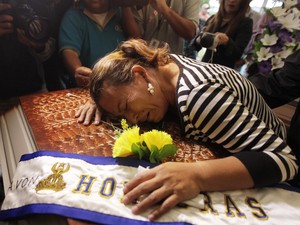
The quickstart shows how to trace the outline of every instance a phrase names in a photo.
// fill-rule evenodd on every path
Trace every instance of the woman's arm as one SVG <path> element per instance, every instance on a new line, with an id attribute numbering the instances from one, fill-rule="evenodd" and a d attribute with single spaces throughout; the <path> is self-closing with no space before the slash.
<path id="1" fill-rule="evenodd" d="M 154 168 L 139 174 L 126 184 L 124 191 L 125 195 L 123 199 L 123 204 L 129 204 L 137 200 L 138 200 L 138 204 L 131 209 L 134 214 L 139 214 L 153 206 L 158 206 L 147 216 L 151 220 L 155 220 L 175 206 L 179 203 L 197 196 L 202 191 L 217 191 L 243 189 L 253 187 L 253 182 L 246 168 L 239 160 L 233 157 L 229 157 L 222 159 L 210 160 L 193 163 L 185 163 L 171 162 L 162 164 Z"/>
<path id="2" fill-rule="evenodd" d="M 189 116 L 190 125 L 201 132 L 212 141 L 222 146 L 242 162 L 247 169 L 254 182 L 254 186 L 259 187 L 273 184 L 293 179 L 298 171 L 298 167 L 296 159 L 293 153 L 285 141 L 286 135 L 285 127 L 282 123 L 266 104 L 250 82 L 242 78 L 234 79 L 235 74 L 233 73 L 223 78 L 225 82 L 233 82 L 237 88 L 229 88 L 229 85 L 219 84 L 204 84 L 199 86 L 192 91 L 188 100 L 190 104 L 187 112 Z"/>

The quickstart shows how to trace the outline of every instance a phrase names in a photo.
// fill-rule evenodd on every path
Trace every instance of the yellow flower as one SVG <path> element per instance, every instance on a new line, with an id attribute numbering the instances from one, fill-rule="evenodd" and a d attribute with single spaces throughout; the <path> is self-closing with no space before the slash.
<path id="1" fill-rule="evenodd" d="M 122 132 L 122 133 L 116 140 L 113 147 L 113 151 L 112 153 L 113 157 L 125 157 L 133 155 L 132 150 L 132 144 L 135 143 L 139 143 L 141 142 L 141 138 L 139 132 L 140 128 L 136 126 L 135 126 L 131 128 L 128 128 Z"/>
<path id="2" fill-rule="evenodd" d="M 122 129 L 125 130 L 129 128 L 128 124 L 127 123 L 126 119 L 122 119 L 121 122 Z"/>
<path id="3" fill-rule="evenodd" d="M 172 140 L 173 141 L 171 137 L 168 133 L 161 131 L 155 130 L 151 130 L 153 131 L 146 132 L 141 135 L 141 136 L 143 140 L 146 144 L 149 150 L 151 151 L 151 145 L 152 145 L 156 146 L 159 150 L 164 147 L 164 146 L 168 144 L 172 144 Z"/>

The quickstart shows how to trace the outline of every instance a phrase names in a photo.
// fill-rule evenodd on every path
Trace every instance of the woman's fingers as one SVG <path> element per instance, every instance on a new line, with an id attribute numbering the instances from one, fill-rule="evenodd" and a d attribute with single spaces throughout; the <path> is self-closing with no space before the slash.
<path id="1" fill-rule="evenodd" d="M 101 120 L 101 113 L 97 108 L 96 104 L 92 101 L 94 100 L 89 99 L 84 105 L 80 106 L 78 110 L 75 113 L 75 117 L 79 119 L 76 120 L 80 123 L 83 123 L 83 125 L 89 125 L 93 119 L 94 117 L 94 124 L 96 125 L 100 124 Z"/>
<path id="2" fill-rule="evenodd" d="M 152 179 L 154 176 L 151 170 L 139 174 L 126 184 L 123 190 L 123 191 L 125 195 L 123 199 L 123 202 L 125 205 L 133 202 L 139 197 L 150 192 L 159 187 L 159 183 Z"/>
<path id="3" fill-rule="evenodd" d="M 75 113 L 75 117 L 79 119 L 76 120 L 80 123 L 82 123 L 84 120 L 86 111 L 85 109 L 85 105 L 81 105 Z"/>
<path id="4" fill-rule="evenodd" d="M 180 201 L 177 195 L 176 194 L 172 194 L 164 200 L 162 204 L 161 204 L 149 214 L 148 218 L 151 222 L 152 221 L 156 220 L 164 214 L 166 213 L 176 206 Z"/>
<path id="5" fill-rule="evenodd" d="M 150 194 L 145 196 L 144 198 L 142 195 L 142 199 L 138 201 L 137 205 L 135 205 L 132 209 L 132 213 L 134 214 L 138 214 L 142 213 L 148 209 L 149 208 L 161 202 L 169 196 L 172 192 L 169 191 L 171 190 L 165 189 L 163 186 L 159 188 L 154 190 L 153 192 L 150 192 Z"/>
<path id="6" fill-rule="evenodd" d="M 126 185 L 124 188 L 124 193 L 125 195 L 123 199 L 123 204 L 130 204 L 134 202 L 138 203 L 132 208 L 132 214 L 139 214 L 156 205 L 160 205 L 150 213 L 149 218 L 150 220 L 154 220 L 170 210 L 172 208 L 179 202 L 179 197 L 174 194 L 174 190 L 163 182 L 159 177 L 155 176 L 156 174 L 155 169 L 153 169 L 139 174 L 128 183 Z"/>
<path id="7" fill-rule="evenodd" d="M 84 107 L 84 105 L 80 105 L 82 106 L 78 106 L 80 107 L 76 110 L 75 115 L 76 118 L 80 117 L 81 114 Z"/>
<path id="8" fill-rule="evenodd" d="M 95 116 L 96 108 L 95 106 L 91 105 L 86 109 L 85 119 L 84 117 L 83 125 L 89 125 L 94 117 Z"/>
<path id="9" fill-rule="evenodd" d="M 96 109 L 97 108 L 93 108 L 95 107 L 89 104 L 84 104 L 86 105 L 81 106 L 77 111 L 75 115 L 78 119 L 76 120 L 80 123 L 83 123 L 85 125 L 89 125 L 95 113 Z"/>
<path id="10" fill-rule="evenodd" d="M 99 125 L 101 121 L 101 113 L 96 107 L 94 122 L 95 125 Z"/>

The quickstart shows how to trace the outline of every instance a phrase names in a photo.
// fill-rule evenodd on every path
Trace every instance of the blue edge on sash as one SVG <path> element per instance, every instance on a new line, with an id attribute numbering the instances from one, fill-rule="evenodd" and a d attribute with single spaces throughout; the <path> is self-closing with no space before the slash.
<path id="1" fill-rule="evenodd" d="M 34 214 L 53 214 L 70 218 L 87 221 L 95 223 L 114 225 L 126 224 L 135 225 L 189 225 L 189 223 L 183 222 L 160 222 L 142 221 L 111 215 L 78 208 L 70 207 L 54 204 L 31 204 L 33 205 L 28 205 L 14 209 L 4 210 L 0 211 L 0 220 L 5 220 L 22 218 L 23 219 L 27 216 Z M 148 167 L 153 167 L 158 164 L 153 164 L 146 161 L 129 158 L 117 158 L 98 156 L 90 156 L 78 154 L 74 154 L 58 152 L 54 151 L 38 151 L 31 154 L 26 154 L 21 157 L 20 161 L 25 161 L 41 156 L 47 156 L 69 158 L 78 159 L 83 160 L 91 164 L 100 165 L 119 165 L 135 167 L 141 166 Z"/>
<path id="2" fill-rule="evenodd" d="M 63 206 L 55 204 L 31 204 L 33 205 L 28 205 L 14 209 L 0 211 L 0 220 L 5 220 L 23 218 L 32 214 L 53 214 L 75 219 L 83 220 L 95 223 L 99 223 L 113 225 L 125 224 L 138 225 L 189 225 L 189 223 L 183 222 L 160 222 L 142 221 L 96 212 L 88 210 L 71 207 Z M 41 156 L 47 156 L 68 158 L 79 159 L 83 160 L 91 164 L 100 165 L 119 165 L 135 167 L 141 166 L 148 167 L 153 167 L 158 164 L 153 164 L 146 161 L 129 158 L 117 158 L 98 156 L 90 156 L 78 154 L 74 154 L 51 151 L 38 151 L 31 154 L 26 154 L 21 157 L 20 161 L 25 161 Z M 286 184 L 279 184 L 274 186 L 276 187 L 300 193 L 300 189 Z"/>

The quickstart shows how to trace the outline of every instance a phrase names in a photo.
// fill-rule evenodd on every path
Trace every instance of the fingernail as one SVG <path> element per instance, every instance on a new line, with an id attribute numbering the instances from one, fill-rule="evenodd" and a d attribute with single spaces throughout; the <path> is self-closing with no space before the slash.
<path id="1" fill-rule="evenodd" d="M 138 206 L 133 206 L 135 207 L 131 207 L 133 208 L 131 209 L 133 214 L 137 214 L 138 212 Z"/>
<path id="2" fill-rule="evenodd" d="M 151 213 L 148 217 L 149 220 L 151 221 L 155 220 L 155 216 L 152 214 Z"/>

